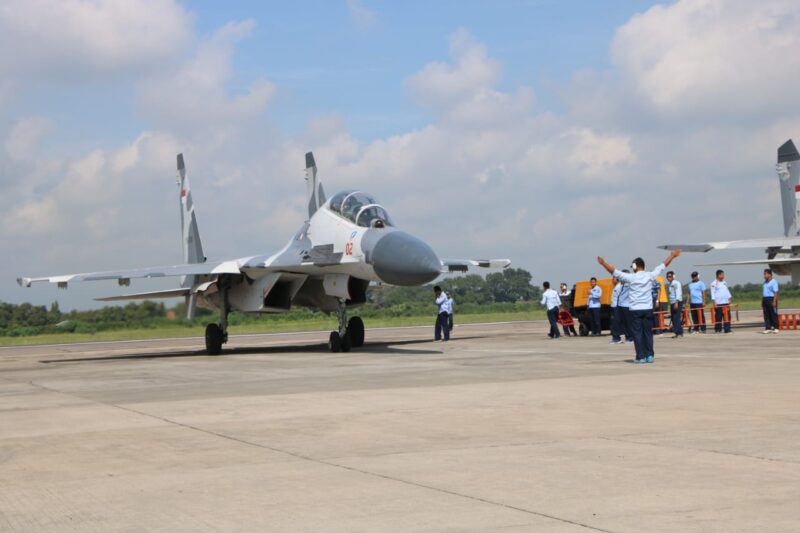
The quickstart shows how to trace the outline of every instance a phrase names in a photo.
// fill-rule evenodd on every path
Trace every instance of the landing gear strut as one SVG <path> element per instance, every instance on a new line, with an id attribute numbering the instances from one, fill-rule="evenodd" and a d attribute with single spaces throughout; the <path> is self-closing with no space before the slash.
<path id="1" fill-rule="evenodd" d="M 364 343 L 364 325 L 363 320 L 359 317 L 352 317 L 348 322 L 347 315 L 346 300 L 340 300 L 338 307 L 336 312 L 339 324 L 338 330 L 331 332 L 328 345 L 331 352 L 337 353 L 350 351 L 351 347 L 361 347 Z"/>
<path id="2" fill-rule="evenodd" d="M 228 301 L 228 285 L 220 280 L 220 287 L 221 300 L 220 311 L 220 324 L 207 324 L 205 332 L 205 336 L 206 350 L 209 355 L 219 355 L 222 351 L 222 345 L 228 341 L 228 316 L 230 309 Z"/>

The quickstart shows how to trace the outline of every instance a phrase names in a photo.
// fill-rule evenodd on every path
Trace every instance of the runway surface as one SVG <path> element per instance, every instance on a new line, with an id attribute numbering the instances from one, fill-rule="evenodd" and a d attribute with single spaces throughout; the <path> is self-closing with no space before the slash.
<path id="1" fill-rule="evenodd" d="M 323 345 L 324 333 L 232 337 L 223 356 L 204 356 L 201 338 L 9 348 L 0 348 L 0 531 L 643 531 L 797 531 L 800 521 L 800 333 L 760 334 L 757 329 L 738 329 L 731 335 L 688 335 L 683 339 L 658 338 L 656 364 L 631 365 L 632 345 L 609 346 L 609 337 L 547 340 L 542 322 L 457 327 L 450 343 L 431 342 L 432 328 L 368 330 L 366 347 L 344 354 L 328 354 Z"/>

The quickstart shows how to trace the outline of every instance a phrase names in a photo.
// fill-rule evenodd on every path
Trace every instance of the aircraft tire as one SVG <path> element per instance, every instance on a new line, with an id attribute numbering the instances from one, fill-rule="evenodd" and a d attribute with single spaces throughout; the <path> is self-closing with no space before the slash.
<path id="1" fill-rule="evenodd" d="M 365 329 L 363 321 L 360 316 L 350 318 L 348 326 L 348 333 L 351 342 L 351 346 L 355 348 L 363 346 L 365 335 Z"/>
<path id="2" fill-rule="evenodd" d="M 580 336 L 588 336 L 590 332 L 589 329 L 588 325 L 584 324 L 586 323 L 581 322 L 578 329 Z"/>
<path id="3" fill-rule="evenodd" d="M 329 337 L 329 341 L 328 345 L 329 349 L 332 353 L 337 353 L 341 351 L 342 347 L 342 339 L 337 331 L 332 331 Z"/>
<path id="4" fill-rule="evenodd" d="M 341 352 L 349 352 L 352 346 L 352 340 L 351 335 L 349 329 L 341 339 Z"/>
<path id="5" fill-rule="evenodd" d="M 217 324 L 211 324 L 206 325 L 205 336 L 206 350 L 209 355 L 218 355 L 222 352 L 223 334 L 221 327 Z"/>

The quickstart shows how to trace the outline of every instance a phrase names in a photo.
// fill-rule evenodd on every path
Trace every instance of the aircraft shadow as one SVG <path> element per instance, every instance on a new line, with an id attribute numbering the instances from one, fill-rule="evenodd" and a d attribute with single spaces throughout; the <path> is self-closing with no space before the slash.
<path id="1" fill-rule="evenodd" d="M 201 350 L 123 354 L 111 356 L 85 357 L 62 359 L 43 359 L 38 362 L 45 363 L 94 362 L 101 361 L 161 359 L 189 357 L 207 357 L 212 358 L 230 355 L 317 353 L 324 355 L 335 355 L 328 351 L 327 343 L 314 343 L 316 344 L 244 347 L 225 349 L 220 356 L 210 356 Z M 399 356 L 408 355 L 428 355 L 441 354 L 440 350 L 401 348 L 396 347 L 414 344 L 440 344 L 432 340 L 403 340 L 401 341 L 388 341 L 366 342 L 363 348 L 354 349 L 348 354 L 334 354 L 338 355 L 358 355 L 359 351 L 365 350 L 374 353 Z M 484 336 L 470 336 L 457 338 L 463 340 L 484 338 Z"/>

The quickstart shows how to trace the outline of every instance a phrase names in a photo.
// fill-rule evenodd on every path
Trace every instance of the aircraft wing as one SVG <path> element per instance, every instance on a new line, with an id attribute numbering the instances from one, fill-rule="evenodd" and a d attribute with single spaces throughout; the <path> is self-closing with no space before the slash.
<path id="1" fill-rule="evenodd" d="M 775 238 L 765 238 L 741 240 L 712 242 L 699 244 L 670 244 L 658 246 L 658 248 L 668 250 L 680 249 L 686 252 L 707 252 L 712 250 L 733 249 L 762 248 L 790 248 L 800 246 L 800 237 L 779 237 Z"/>
<path id="2" fill-rule="evenodd" d="M 759 265 L 763 264 L 776 265 L 800 264 L 800 257 L 795 257 L 791 258 L 781 258 L 754 260 L 749 260 L 703 264 L 696 265 L 699 266 L 715 266 L 738 265 Z"/>
<path id="3" fill-rule="evenodd" d="M 504 269 L 510 266 L 511 262 L 509 259 L 487 259 L 483 260 L 459 259 L 443 259 L 442 261 L 443 273 L 454 272 L 465 272 L 469 271 L 471 267 L 494 269 Z"/>
<path id="4" fill-rule="evenodd" d="M 55 283 L 62 288 L 66 288 L 68 283 L 80 281 L 118 280 L 122 286 L 131 279 L 144 278 L 157 278 L 178 276 L 195 275 L 236 274 L 242 273 L 238 261 L 234 261 L 212 262 L 152 267 L 124 270 L 108 271 L 40 277 L 25 277 L 17 278 L 18 284 L 25 287 L 30 287 L 32 283 L 44 282 Z"/>

